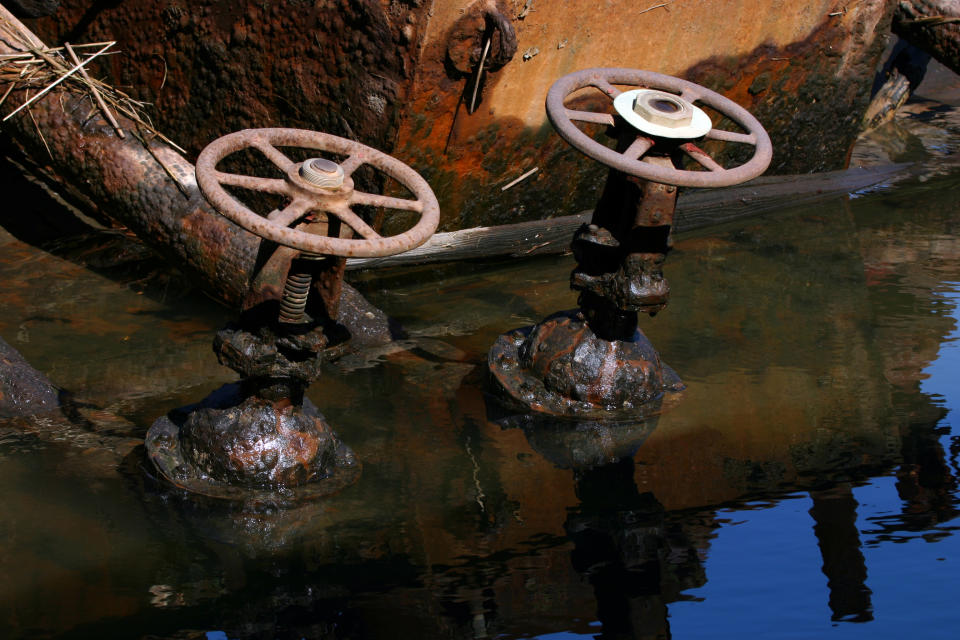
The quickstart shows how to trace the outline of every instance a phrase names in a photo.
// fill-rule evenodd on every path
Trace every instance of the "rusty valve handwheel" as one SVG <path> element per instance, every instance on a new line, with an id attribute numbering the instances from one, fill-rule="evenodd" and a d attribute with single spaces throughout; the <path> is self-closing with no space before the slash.
<path id="1" fill-rule="evenodd" d="M 551 123 L 565 140 L 587 156 L 625 173 L 658 183 L 694 187 L 718 187 L 734 185 L 758 176 L 765 171 L 772 157 L 772 147 L 769 137 L 757 119 L 741 106 L 713 91 L 688 81 L 653 72 L 621 68 L 594 68 L 568 74 L 556 81 L 549 91 L 546 102 L 546 110 Z M 671 93 L 670 99 L 690 106 L 697 101 L 707 105 L 741 126 L 747 133 L 732 132 L 708 127 L 704 138 L 754 146 L 753 156 L 745 163 L 730 169 L 723 168 L 705 152 L 690 141 L 679 143 L 679 148 L 707 171 L 683 170 L 659 166 L 643 161 L 644 156 L 657 144 L 657 137 L 638 131 L 637 139 L 622 153 L 613 150 L 594 140 L 576 126 L 575 121 L 614 126 L 616 122 L 613 114 L 570 109 L 564 106 L 564 101 L 572 92 L 592 85 L 614 101 L 623 93 L 615 84 L 661 90 Z M 689 137 L 704 136 L 702 132 Z"/>
<path id="2" fill-rule="evenodd" d="M 245 130 L 223 136 L 207 146 L 199 155 L 196 166 L 197 181 L 207 200 L 223 215 L 252 233 L 275 242 L 310 254 L 352 257 L 378 257 L 392 255 L 417 247 L 429 238 L 439 223 L 439 207 L 435 196 L 427 183 L 416 171 L 393 157 L 356 142 L 320 132 L 296 129 L 268 128 Z M 351 205 L 365 205 L 414 212 L 420 216 L 416 224 L 405 232 L 383 238 L 351 209 Z M 216 169 L 217 164 L 227 155 L 246 148 L 256 148 L 284 173 L 285 178 L 269 178 L 225 173 Z M 416 199 L 406 199 L 355 191 L 351 174 L 363 164 L 369 165 L 397 180 L 413 194 Z M 224 185 L 285 196 L 290 203 L 264 217 L 255 213 L 228 193 Z M 361 237 L 354 239 L 319 235 L 295 228 L 309 213 L 323 212 L 336 217 Z M 313 158 L 301 163 L 292 160 L 277 147 L 298 147 L 347 157 L 339 164 L 320 158 Z"/>

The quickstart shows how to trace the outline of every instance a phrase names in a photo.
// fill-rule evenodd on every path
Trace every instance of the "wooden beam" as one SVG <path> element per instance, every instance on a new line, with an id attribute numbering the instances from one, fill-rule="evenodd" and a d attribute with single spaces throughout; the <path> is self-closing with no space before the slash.
<path id="1" fill-rule="evenodd" d="M 911 165 L 899 164 L 814 174 L 762 177 L 736 187 L 696 191 L 681 195 L 677 208 L 674 233 L 682 233 L 782 210 L 788 207 L 862 190 L 883 183 L 888 183 L 907 176 Z M 507 256 L 522 257 L 567 251 L 574 231 L 589 220 L 591 212 L 587 211 L 579 214 L 494 227 L 481 227 L 435 234 L 423 245 L 406 253 L 381 258 L 351 259 L 347 261 L 347 270 Z"/>

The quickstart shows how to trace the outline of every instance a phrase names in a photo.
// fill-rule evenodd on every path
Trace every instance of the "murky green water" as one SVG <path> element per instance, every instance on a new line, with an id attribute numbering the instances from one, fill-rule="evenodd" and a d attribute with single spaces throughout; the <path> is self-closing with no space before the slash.
<path id="1" fill-rule="evenodd" d="M 136 442 L 154 419 L 175 406 L 199 399 L 234 375 L 217 365 L 208 341 L 230 313 L 148 272 L 138 282 L 103 267 L 100 276 L 63 258 L 77 253 L 60 246 L 47 253 L 0 231 L 0 334 L 38 368 L 79 398 L 131 420 L 130 428 L 88 439 L 83 422 L 72 432 L 0 422 L 0 637 L 296 638 L 853 637 L 955 637 L 957 622 L 958 507 L 960 374 L 960 202 L 957 173 L 851 199 L 840 199 L 680 239 L 666 267 L 674 291 L 670 308 L 642 326 L 689 387 L 678 405 L 651 426 L 506 429 L 489 420 L 482 377 L 486 352 L 498 334 L 574 304 L 566 283 L 572 257 L 415 269 L 356 279 L 368 298 L 402 323 L 409 335 L 400 347 L 348 356 L 308 393 L 365 465 L 359 482 L 334 498 L 297 509 L 254 513 L 176 496 L 152 480 Z"/>

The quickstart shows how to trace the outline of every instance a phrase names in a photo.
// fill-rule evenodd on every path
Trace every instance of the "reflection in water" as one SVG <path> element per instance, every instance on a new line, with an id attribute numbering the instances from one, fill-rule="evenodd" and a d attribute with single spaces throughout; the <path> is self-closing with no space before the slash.
<path id="1" fill-rule="evenodd" d="M 829 490 L 810 492 L 813 503 L 810 513 L 815 522 L 814 528 L 823 560 L 823 572 L 828 577 L 829 603 L 833 620 L 868 621 L 873 619 L 870 597 L 871 592 L 865 584 L 867 573 L 864 557 L 860 549 L 859 533 L 856 524 L 856 503 L 849 483 L 841 483 Z"/>
<path id="2" fill-rule="evenodd" d="M 682 527 L 668 530 L 664 507 L 651 492 L 640 493 L 637 486 L 634 455 L 657 425 L 657 417 L 634 423 L 614 423 L 562 421 L 543 415 L 509 416 L 498 423 L 505 426 L 521 424 L 528 442 L 536 452 L 559 468 L 572 470 L 575 495 L 580 504 L 568 507 L 564 529 L 573 546 L 571 561 L 573 568 L 587 579 L 596 597 L 596 616 L 601 627 L 600 638 L 670 638 L 667 604 L 684 589 L 702 585 L 705 580 L 697 551 L 683 536 Z M 499 414 L 499 407 L 492 403 L 488 408 L 493 416 Z"/>
<path id="3" fill-rule="evenodd" d="M 309 395 L 355 446 L 366 472 L 357 484 L 321 503 L 288 508 L 262 503 L 231 506 L 185 497 L 149 480 L 140 451 L 104 435 L 59 441 L 57 423 L 0 423 L 0 539 L 5 547 L 0 571 L 17 579 L 0 581 L 0 637 L 118 637 L 199 638 L 218 630 L 230 638 L 533 637 L 559 632 L 590 637 L 848 636 L 914 633 L 919 619 L 926 637 L 949 637 L 955 623 L 958 487 L 959 439 L 954 430 L 958 372 L 928 366 L 955 343 L 958 294 L 944 283 L 960 281 L 960 213 L 956 199 L 957 175 L 900 190 L 786 213 L 782 217 L 679 240 L 669 269 L 676 293 L 671 306 L 644 328 L 689 386 L 680 401 L 652 421 L 630 425 L 543 425 L 488 416 L 482 373 L 487 347 L 502 330 L 543 316 L 568 301 L 569 258 L 438 268 L 361 283 L 374 301 L 404 324 L 405 350 L 358 354 L 315 384 Z M 0 274 L 11 294 L 0 312 L 0 334 L 64 387 L 111 407 L 143 428 L 165 410 L 215 382 L 206 336 L 223 318 L 212 307 L 192 321 L 194 301 L 160 303 L 3 236 Z M 45 278 L 31 287 L 20 259 L 43 264 Z"/>
<path id="4" fill-rule="evenodd" d="M 575 473 L 579 507 L 571 511 L 566 524 L 566 530 L 574 544 L 572 560 L 575 569 L 586 576 L 593 587 L 597 603 L 597 616 L 602 626 L 601 638 L 670 638 L 667 605 L 683 589 L 702 585 L 704 579 L 696 551 L 688 546 L 676 533 L 668 540 L 663 507 L 651 493 L 639 494 L 634 479 L 634 461 L 627 457 L 613 464 L 597 468 L 580 470 Z"/>
<path id="5" fill-rule="evenodd" d="M 897 491 L 904 504 L 903 511 L 897 521 L 884 524 L 874 521 L 890 531 L 890 536 L 896 536 L 898 531 L 924 531 L 935 529 L 938 525 L 955 519 L 958 513 L 957 494 L 958 483 L 956 462 L 951 469 L 948 456 L 942 445 L 942 437 L 950 433 L 949 429 L 940 427 L 938 422 L 910 428 L 903 438 L 903 461 L 897 472 Z M 956 438 L 954 438 L 952 456 L 956 460 Z"/>

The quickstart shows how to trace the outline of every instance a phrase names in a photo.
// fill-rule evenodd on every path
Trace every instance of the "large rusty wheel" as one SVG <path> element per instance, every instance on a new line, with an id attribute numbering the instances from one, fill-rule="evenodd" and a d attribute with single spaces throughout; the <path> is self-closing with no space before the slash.
<path id="1" fill-rule="evenodd" d="M 356 142 L 315 131 L 279 128 L 245 130 L 223 136 L 210 144 L 200 153 L 196 166 L 197 181 L 206 198 L 221 214 L 256 235 L 309 254 L 351 257 L 379 257 L 392 255 L 417 247 L 429 238 L 439 223 L 439 207 L 435 196 L 427 183 L 416 171 L 395 158 Z M 403 233 L 387 237 L 381 236 L 350 208 L 354 205 L 367 205 L 417 213 L 419 218 L 415 225 Z M 255 148 L 284 173 L 285 178 L 268 178 L 220 172 L 216 167 L 221 160 L 230 154 L 248 148 Z M 414 200 L 355 191 L 351 175 L 365 163 L 395 179 L 413 194 Z M 224 185 L 284 196 L 289 202 L 283 207 L 261 217 L 224 190 Z M 323 213 L 336 217 L 360 237 L 356 238 L 333 237 L 315 234 L 298 228 L 310 213 Z M 314 150 L 347 157 L 341 164 L 317 158 L 295 163 L 279 147 L 294 147 Z"/>
<path id="2" fill-rule="evenodd" d="M 658 183 L 694 187 L 720 187 L 734 185 L 759 176 L 765 171 L 772 157 L 772 147 L 769 137 L 759 121 L 741 106 L 717 93 L 694 83 L 654 72 L 621 68 L 594 68 L 568 74 L 556 81 L 549 91 L 546 102 L 546 108 L 549 119 L 558 132 L 567 142 L 586 155 L 606 165 L 628 174 Z M 621 153 L 609 148 L 593 139 L 577 127 L 575 121 L 613 126 L 618 122 L 613 113 L 574 110 L 566 107 L 563 102 L 575 91 L 590 86 L 595 87 L 614 101 L 624 92 L 614 85 L 639 87 L 669 92 L 671 99 L 691 105 L 699 102 L 712 108 L 744 129 L 745 133 L 720 130 L 709 126 L 696 137 L 754 146 L 753 156 L 746 162 L 729 170 L 723 167 L 691 141 L 679 142 L 679 148 L 705 170 L 685 170 L 655 165 L 644 161 L 644 157 L 658 142 L 658 137 L 639 130 L 636 139 Z"/>

